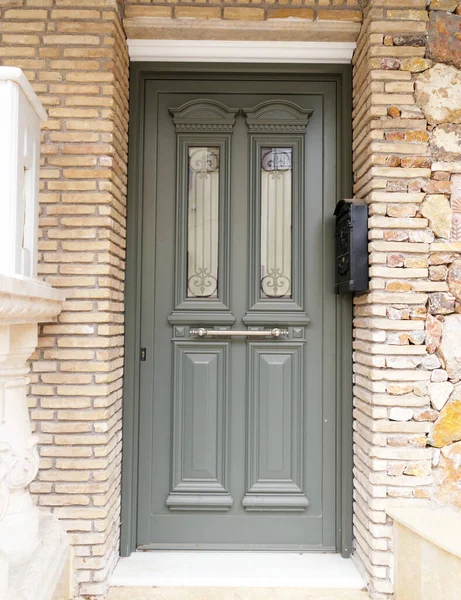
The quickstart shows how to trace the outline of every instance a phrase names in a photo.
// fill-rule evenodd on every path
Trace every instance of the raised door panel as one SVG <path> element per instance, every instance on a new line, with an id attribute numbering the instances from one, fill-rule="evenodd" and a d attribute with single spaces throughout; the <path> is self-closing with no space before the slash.
<path id="1" fill-rule="evenodd" d="M 171 510 L 227 510 L 234 502 L 227 490 L 227 482 L 228 400 L 228 343 L 216 344 L 193 344 L 175 341 L 174 346 L 174 385 L 173 396 L 174 402 L 172 448 L 172 488 L 166 503 Z"/>
<path id="2" fill-rule="evenodd" d="M 304 455 L 304 427 L 303 423 L 304 409 L 303 341 L 266 343 L 250 342 L 248 346 L 248 372 L 249 376 L 247 400 L 248 410 L 247 445 L 248 450 L 247 465 L 247 491 L 242 503 L 247 511 L 304 511 L 309 503 L 303 489 Z"/>

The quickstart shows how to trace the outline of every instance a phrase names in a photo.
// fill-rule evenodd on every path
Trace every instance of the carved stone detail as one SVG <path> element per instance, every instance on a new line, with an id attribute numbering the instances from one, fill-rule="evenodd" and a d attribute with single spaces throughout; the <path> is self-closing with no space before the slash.
<path id="1" fill-rule="evenodd" d="M 55 290 L 47 284 L 30 279 L 22 279 L 0 275 L 0 321 L 4 324 L 42 322 L 49 321 L 61 312 L 61 305 L 63 298 L 62 292 Z"/>
<path id="2" fill-rule="evenodd" d="M 309 119 L 314 110 L 310 109 L 304 109 L 293 102 L 282 100 L 276 101 L 266 101 L 261 103 L 250 109 L 243 109 L 246 119 L 249 131 L 253 133 L 305 133 Z"/>
<path id="3" fill-rule="evenodd" d="M 9 319 L 9 322 L 21 322 L 24 317 L 31 318 L 38 321 L 46 321 L 57 315 L 60 311 L 60 302 L 52 303 L 42 301 L 36 298 L 30 298 L 18 301 L 14 297 L 2 298 L 0 301 L 0 319 Z"/>
<path id="4" fill-rule="evenodd" d="M 48 321 L 60 312 L 63 294 L 40 282 L 30 279 L 21 279 L 0 275 L 0 555 L 5 557 L 8 571 L 7 598 L 30 599 L 51 597 L 52 593 L 44 582 L 48 580 L 54 565 L 47 565 L 39 572 L 31 567 L 32 563 L 41 554 L 43 542 L 40 531 L 41 513 L 32 500 L 28 487 L 37 475 L 39 464 L 39 457 L 37 449 L 37 437 L 31 433 L 27 396 L 29 366 L 27 362 L 37 344 L 37 322 Z M 38 590 L 43 583 L 43 590 L 48 589 L 48 596 L 38 595 Z M 53 516 L 56 523 L 62 534 L 62 528 Z M 49 579 L 51 587 L 55 584 L 54 579 Z"/>
<path id="5" fill-rule="evenodd" d="M 39 468 L 39 458 L 37 448 L 38 437 L 32 436 L 30 440 L 30 447 L 20 452 L 15 451 L 10 444 L 0 441 L 0 520 L 3 519 L 7 512 L 9 504 L 10 492 L 14 490 L 19 490 L 26 487 L 34 480 Z"/>
<path id="6" fill-rule="evenodd" d="M 202 100 L 194 100 L 186 103 L 177 108 L 171 108 L 170 112 L 173 116 L 173 120 L 177 132 L 226 132 L 230 133 L 235 123 L 235 119 L 238 109 L 231 109 L 219 102 L 212 100 L 204 99 Z"/>

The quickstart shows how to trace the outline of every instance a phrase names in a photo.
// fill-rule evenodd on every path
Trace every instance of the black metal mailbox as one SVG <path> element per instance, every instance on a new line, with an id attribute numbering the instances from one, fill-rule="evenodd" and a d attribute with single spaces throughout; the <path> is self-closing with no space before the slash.
<path id="1" fill-rule="evenodd" d="M 368 205 L 361 205 L 341 200 L 337 205 L 334 213 L 336 220 L 335 236 L 336 240 L 336 281 L 335 285 L 336 293 L 349 292 L 363 292 L 368 290 L 369 281 L 368 270 Z"/>

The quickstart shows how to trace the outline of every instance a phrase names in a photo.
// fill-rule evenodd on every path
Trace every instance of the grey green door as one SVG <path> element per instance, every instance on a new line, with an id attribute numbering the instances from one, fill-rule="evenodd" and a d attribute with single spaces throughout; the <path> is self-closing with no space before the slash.
<path id="1" fill-rule="evenodd" d="M 142 302 L 141 344 L 146 350 L 146 360 L 141 363 L 140 403 L 138 517 L 137 541 L 140 548 L 302 549 L 335 550 L 336 515 L 335 374 L 336 303 L 332 288 L 332 233 L 328 219 L 337 200 L 336 153 L 336 112 L 334 83 L 328 82 L 207 79 L 146 81 L 144 135 Z"/>

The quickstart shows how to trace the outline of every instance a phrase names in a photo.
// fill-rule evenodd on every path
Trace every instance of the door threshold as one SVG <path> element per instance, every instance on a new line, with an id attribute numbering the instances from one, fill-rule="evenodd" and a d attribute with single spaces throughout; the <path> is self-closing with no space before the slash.
<path id="1" fill-rule="evenodd" d="M 284 588 L 210 588 L 188 587 L 177 588 L 173 587 L 154 588 L 138 587 L 114 587 L 109 590 L 107 600 L 370 600 L 370 597 L 366 591 L 350 590 L 324 590 Z"/>
<path id="2" fill-rule="evenodd" d="M 147 551 L 133 553 L 130 557 L 120 559 L 110 580 L 110 585 L 116 588 L 245 588 L 300 589 L 304 591 L 313 590 L 361 591 L 366 585 L 352 559 L 344 559 L 338 554 L 314 553 L 260 552 Z M 326 596 L 311 596 L 321 598 Z M 209 596 L 202 595 L 201 599 Z M 256 594 L 255 599 L 260 597 Z"/>

